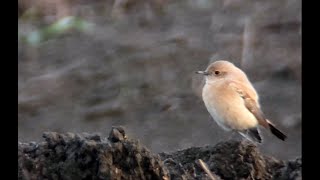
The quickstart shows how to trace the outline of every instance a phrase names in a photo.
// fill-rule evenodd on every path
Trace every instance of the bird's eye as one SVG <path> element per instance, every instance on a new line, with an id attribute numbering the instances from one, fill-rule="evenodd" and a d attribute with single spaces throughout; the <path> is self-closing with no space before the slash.
<path id="1" fill-rule="evenodd" d="M 214 71 L 215 75 L 219 75 L 220 73 L 220 71 L 215 71 L 215 73 Z"/>

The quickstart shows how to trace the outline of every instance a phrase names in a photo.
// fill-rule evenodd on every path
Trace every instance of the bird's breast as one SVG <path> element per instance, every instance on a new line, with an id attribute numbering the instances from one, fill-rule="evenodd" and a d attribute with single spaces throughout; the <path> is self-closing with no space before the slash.
<path id="1" fill-rule="evenodd" d="M 257 121 L 253 114 L 245 107 L 244 102 L 240 95 L 231 88 L 225 84 L 221 84 L 217 83 L 215 84 L 207 84 L 204 86 L 202 94 L 203 100 L 208 111 L 213 118 L 217 123 L 221 127 L 226 130 L 234 129 L 239 130 L 245 129 L 253 127 L 257 125 Z"/>
<path id="2" fill-rule="evenodd" d="M 208 111 L 217 124 L 225 130 L 228 131 L 230 130 L 230 127 L 227 125 L 223 116 L 223 114 L 221 114 L 221 108 L 220 110 L 218 104 L 221 100 L 217 94 L 214 88 L 210 85 L 208 85 L 206 84 L 203 89 L 202 94 L 203 100 Z"/>

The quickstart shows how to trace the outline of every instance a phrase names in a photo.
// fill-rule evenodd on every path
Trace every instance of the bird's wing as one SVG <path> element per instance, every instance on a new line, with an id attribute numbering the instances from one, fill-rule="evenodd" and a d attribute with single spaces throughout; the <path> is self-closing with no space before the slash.
<path id="1" fill-rule="evenodd" d="M 268 121 L 266 119 L 263 113 L 259 107 L 258 101 L 254 99 L 253 96 L 256 93 L 254 92 L 253 92 L 252 88 L 248 87 L 242 83 L 240 82 L 233 81 L 229 83 L 229 87 L 230 85 L 239 95 L 244 101 L 244 104 L 247 109 L 255 116 L 259 123 L 261 125 L 267 128 L 269 127 Z"/>

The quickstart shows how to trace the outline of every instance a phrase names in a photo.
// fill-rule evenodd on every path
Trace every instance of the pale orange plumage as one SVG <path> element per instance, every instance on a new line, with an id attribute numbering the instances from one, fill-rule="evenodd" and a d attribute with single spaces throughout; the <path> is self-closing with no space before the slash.
<path id="1" fill-rule="evenodd" d="M 258 94 L 243 71 L 238 68 L 230 62 L 220 60 L 222 61 L 217 61 L 209 65 L 206 71 L 198 71 L 197 73 L 206 75 L 206 82 L 202 92 L 203 100 L 207 109 L 216 122 L 225 130 L 235 130 L 249 139 L 261 143 L 261 138 L 258 131 L 258 124 L 268 129 L 281 140 L 285 140 L 286 136 L 279 130 L 268 120 L 265 117 L 260 107 Z"/>

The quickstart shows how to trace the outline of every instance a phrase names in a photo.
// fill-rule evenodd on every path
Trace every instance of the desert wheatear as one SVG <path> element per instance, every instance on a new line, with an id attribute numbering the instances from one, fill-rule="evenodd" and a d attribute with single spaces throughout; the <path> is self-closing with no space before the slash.
<path id="1" fill-rule="evenodd" d="M 233 64 L 227 61 L 219 60 L 209 65 L 205 71 L 197 71 L 196 73 L 205 75 L 206 81 L 202 91 L 202 97 L 206 107 L 210 114 L 220 127 L 228 131 L 234 131 L 238 132 L 243 136 L 252 141 L 261 143 L 262 139 L 259 133 L 258 125 L 259 125 L 270 130 L 270 132 L 283 141 L 286 139 L 286 135 L 276 128 L 265 116 L 260 108 L 260 106 L 257 93 L 244 72 Z"/>

